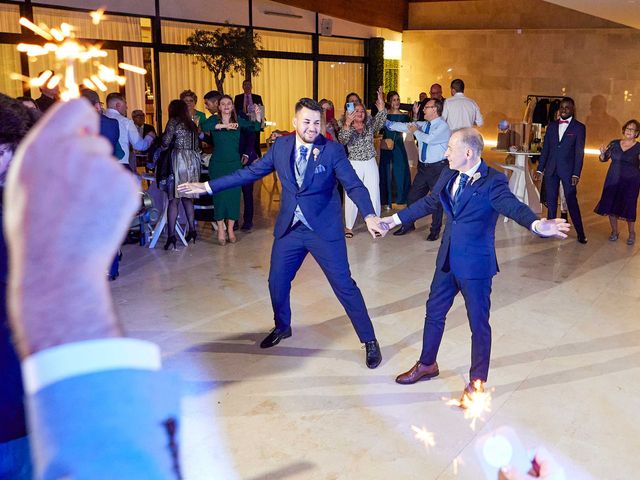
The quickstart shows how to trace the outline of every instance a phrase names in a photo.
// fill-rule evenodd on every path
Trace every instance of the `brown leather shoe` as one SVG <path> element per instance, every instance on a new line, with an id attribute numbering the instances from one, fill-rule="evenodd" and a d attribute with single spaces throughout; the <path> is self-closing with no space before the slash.
<path id="1" fill-rule="evenodd" d="M 471 395 L 476 392 L 484 392 L 484 383 L 480 380 L 474 380 L 476 381 L 468 383 L 462 393 L 459 403 L 461 408 L 465 409 L 469 404 L 472 400 Z"/>
<path id="2" fill-rule="evenodd" d="M 418 361 L 410 370 L 397 376 L 396 382 L 400 384 L 413 384 L 422 379 L 428 379 L 433 378 L 439 375 L 439 371 L 437 361 L 430 365 L 425 365 Z"/>

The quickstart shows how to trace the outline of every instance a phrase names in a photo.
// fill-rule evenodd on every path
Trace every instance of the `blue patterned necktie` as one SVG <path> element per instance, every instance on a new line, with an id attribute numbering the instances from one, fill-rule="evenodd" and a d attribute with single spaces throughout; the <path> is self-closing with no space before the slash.
<path id="1" fill-rule="evenodd" d="M 460 179 L 459 183 L 458 188 L 454 194 L 453 199 L 453 204 L 456 205 L 470 177 L 464 173 L 460 173 Z"/>
<path id="2" fill-rule="evenodd" d="M 427 163 L 426 152 L 427 154 L 427 149 L 428 145 L 425 141 L 422 146 L 421 153 L 421 157 L 420 161 L 424 163 Z M 423 131 L 424 131 L 424 133 L 428 134 L 430 130 L 430 122 L 428 122 L 425 127 Z"/>
<path id="3" fill-rule="evenodd" d="M 308 161 L 307 156 L 308 152 L 308 148 L 303 145 L 299 147 L 299 154 L 295 162 L 296 174 L 296 180 L 299 187 L 302 184 Z"/>

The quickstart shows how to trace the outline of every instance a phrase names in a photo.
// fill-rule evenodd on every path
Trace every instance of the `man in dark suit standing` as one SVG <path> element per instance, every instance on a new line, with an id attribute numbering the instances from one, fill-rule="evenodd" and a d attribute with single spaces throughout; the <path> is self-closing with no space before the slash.
<path id="1" fill-rule="evenodd" d="M 476 389 L 481 389 L 488 376 L 491 344 L 491 330 L 489 319 L 492 278 L 498 271 L 495 249 L 495 229 L 499 213 L 510 218 L 537 235 L 564 237 L 570 226 L 562 220 L 539 220 L 527 205 L 519 201 L 509 190 L 505 174 L 488 167 L 481 157 L 484 141 L 476 129 L 468 128 L 454 132 L 450 138 L 446 154 L 449 164 L 443 171 L 431 194 L 424 197 L 398 213 L 382 220 L 390 227 L 407 222 L 413 222 L 426 215 L 434 213 L 440 202 L 447 214 L 447 222 L 436 262 L 436 269 L 427 301 L 422 353 L 418 362 L 408 371 L 398 376 L 396 382 L 410 385 L 421 379 L 436 377 L 439 373 L 436 358 L 444 331 L 446 316 L 457 294 L 462 291 L 472 333 L 470 380 L 463 393 L 463 399 Z"/>
<path id="2" fill-rule="evenodd" d="M 39 89 L 42 95 L 34 101 L 34 102 L 39 110 L 44 113 L 59 100 L 59 87 L 57 84 L 55 87 L 51 88 L 46 87 L 46 81 L 44 86 L 43 84 Z M 53 76 L 53 72 L 49 70 L 44 71 L 39 73 L 38 78 L 48 72 L 50 73 L 49 77 Z"/>
<path id="3" fill-rule="evenodd" d="M 349 267 L 341 213 L 341 205 L 336 186 L 336 180 L 340 181 L 361 212 L 372 235 L 382 233 L 367 190 L 351 166 L 341 145 L 327 140 L 320 134 L 322 108 L 315 100 L 304 98 L 297 102 L 293 123 L 297 134 L 279 137 L 264 157 L 246 168 L 207 183 L 182 184 L 177 188 L 181 193 L 195 194 L 214 193 L 258 180 L 276 170 L 282 183 L 281 208 L 276 221 L 269 277 L 269 286 L 274 313 L 275 327 L 261 343 L 261 348 L 270 348 L 292 335 L 290 299 L 291 282 L 309 252 L 320 265 L 351 321 L 360 340 L 366 346 L 366 363 L 369 368 L 376 368 L 381 362 L 381 352 L 361 293 L 351 275 Z M 379 108 L 383 108 L 383 99 L 379 98 Z"/>
<path id="4" fill-rule="evenodd" d="M 579 182 L 583 163 L 586 132 L 585 125 L 574 119 L 575 109 L 575 102 L 571 97 L 566 97 L 561 101 L 559 110 L 560 120 L 550 122 L 545 133 L 544 142 L 537 171 L 533 179 L 538 180 L 543 173 L 545 176 L 546 194 L 549 218 L 555 218 L 557 213 L 557 203 L 560 181 L 562 184 L 570 216 L 576 230 L 578 242 L 582 244 L 587 243 L 577 198 L 577 186 Z"/>
<path id="5" fill-rule="evenodd" d="M 252 93 L 252 84 L 250 80 L 245 80 L 242 85 L 244 93 L 235 96 L 234 105 L 237 115 L 249 120 L 255 120 L 254 105 L 259 105 L 264 106 L 261 96 Z M 260 142 L 260 133 L 247 130 L 242 130 L 240 134 L 240 152 L 244 168 L 249 165 L 256 159 L 261 157 Z M 253 227 L 253 182 L 242 186 L 243 199 L 244 205 L 242 231 L 250 231 Z"/>

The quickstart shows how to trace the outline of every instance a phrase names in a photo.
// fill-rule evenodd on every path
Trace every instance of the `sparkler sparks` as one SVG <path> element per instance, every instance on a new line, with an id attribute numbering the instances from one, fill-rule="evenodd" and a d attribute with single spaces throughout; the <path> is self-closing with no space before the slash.
<path id="1" fill-rule="evenodd" d="M 53 70 L 48 70 L 39 76 L 30 78 L 19 74 L 11 74 L 10 79 L 22 81 L 32 87 L 45 87 L 53 89 L 62 82 L 62 88 L 60 94 L 61 99 L 65 101 L 80 96 L 80 89 L 75 77 L 78 62 L 83 63 L 91 62 L 97 69 L 97 74 L 83 80 L 82 84 L 92 89 L 107 90 L 106 83 L 115 83 L 121 86 L 125 84 L 126 78 L 118 73 L 113 69 L 101 64 L 99 59 L 108 56 L 107 51 L 101 50 L 101 46 L 87 43 L 79 43 L 75 38 L 73 26 L 63 22 L 59 28 L 49 28 L 44 24 L 37 25 L 25 18 L 21 18 L 18 23 L 48 41 L 43 45 L 21 43 L 17 47 L 18 51 L 25 53 L 30 57 L 42 56 L 54 53 L 57 63 Z M 146 74 L 146 69 L 125 63 L 120 63 L 119 68 L 141 75 Z M 104 18 L 104 9 L 100 8 L 96 11 L 90 13 L 94 25 L 98 25 Z"/>
<path id="2" fill-rule="evenodd" d="M 474 391 L 470 392 L 466 392 L 460 400 L 452 399 L 447 401 L 447 405 L 457 406 L 464 409 L 464 415 L 465 419 L 471 419 L 470 428 L 475 431 L 476 424 L 478 419 L 484 420 L 483 414 L 491 411 L 491 401 L 492 399 L 490 391 L 484 391 L 482 383 L 479 379 L 474 382 Z"/>
<path id="3" fill-rule="evenodd" d="M 427 449 L 435 446 L 435 438 L 433 433 L 428 431 L 426 428 L 419 428 L 412 425 L 411 428 L 415 434 L 415 438 L 423 443 Z"/>

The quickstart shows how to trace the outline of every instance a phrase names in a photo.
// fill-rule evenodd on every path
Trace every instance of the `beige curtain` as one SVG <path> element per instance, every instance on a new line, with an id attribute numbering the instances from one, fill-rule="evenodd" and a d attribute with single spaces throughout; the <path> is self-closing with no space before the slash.
<path id="1" fill-rule="evenodd" d="M 162 20 L 161 24 L 162 42 L 164 43 L 171 44 L 186 45 L 187 38 L 197 29 L 210 31 L 227 30 L 223 27 L 217 27 L 210 25 L 196 23 Z"/>
<path id="2" fill-rule="evenodd" d="M 125 87 L 128 110 L 129 113 L 136 109 L 146 112 L 145 78 L 144 75 L 140 75 L 129 71 L 125 71 L 126 84 Z M 144 67 L 143 49 L 138 47 L 124 47 L 124 62 L 135 66 Z"/>
<path id="3" fill-rule="evenodd" d="M 66 22 L 73 26 L 77 37 L 82 38 L 105 40 L 142 41 L 141 36 L 141 19 L 137 17 L 128 17 L 110 14 L 107 14 L 105 20 L 96 25 L 93 24 L 89 13 L 62 10 L 47 8 L 35 7 L 33 10 L 35 24 L 44 23 L 49 27 L 58 27 L 61 23 Z"/>
<path id="4" fill-rule="evenodd" d="M 29 76 L 34 77 L 44 70 L 51 69 L 55 71 L 61 71 L 61 65 L 57 64 L 54 54 L 30 58 L 29 69 Z M 78 63 L 76 71 L 76 82 L 81 83 L 84 78 L 88 78 L 89 76 L 98 72 L 97 67 L 88 61 L 87 63 Z M 101 59 L 101 63 L 106 66 L 117 70 L 117 65 L 119 62 L 117 56 L 117 51 L 113 50 L 105 50 L 109 54 Z M 107 92 L 98 91 L 101 101 L 105 101 L 106 95 L 111 92 L 118 91 L 118 86 L 114 83 L 107 84 L 108 89 Z M 38 98 L 40 93 L 38 88 L 31 88 L 31 94 L 33 98 Z"/>
<path id="5" fill-rule="evenodd" d="M 11 73 L 20 73 L 20 55 L 16 49 L 16 45 L 4 44 L 0 44 L 0 92 L 10 96 L 15 97 L 23 95 L 22 82 L 13 80 L 12 81 L 9 77 Z"/>
<path id="6" fill-rule="evenodd" d="M 166 125 L 168 104 L 172 100 L 178 98 L 180 93 L 188 88 L 194 91 L 198 97 L 197 109 L 205 112 L 203 97 L 208 91 L 217 89 L 213 75 L 199 64 L 194 63 L 194 57 L 185 54 L 167 53 L 160 53 L 160 74 L 161 90 L 160 94 L 163 114 L 163 121 Z M 224 91 L 232 96 L 242 92 L 241 84 L 244 76 L 235 73 L 233 77 L 226 76 L 224 87 Z"/>
<path id="7" fill-rule="evenodd" d="M 0 32 L 9 33 L 21 33 L 21 28 L 18 22 L 20 17 L 19 9 L 19 5 L 0 4 Z"/>
<path id="8" fill-rule="evenodd" d="M 365 52 L 363 40 L 328 37 L 320 36 L 319 41 L 319 54 L 341 55 L 360 56 L 364 56 Z"/>
<path id="9" fill-rule="evenodd" d="M 310 35 L 293 34 L 289 33 L 261 30 L 256 30 L 261 39 L 260 49 L 265 50 L 287 52 L 308 53 L 312 53 L 312 41 Z"/>
<path id="10" fill-rule="evenodd" d="M 336 62 L 319 62 L 318 85 L 318 91 L 319 99 L 326 98 L 333 101 L 335 108 L 335 114 L 338 119 L 344 113 L 344 101 L 347 94 L 351 92 L 356 92 L 362 97 L 364 90 L 364 64 Z"/>
<path id="11" fill-rule="evenodd" d="M 263 138 L 268 137 L 273 129 L 289 131 L 293 129 L 292 120 L 295 103 L 302 97 L 313 97 L 313 66 L 311 61 L 276 59 L 263 59 L 261 71 L 252 81 L 254 93 L 261 95 L 265 106 L 265 116 L 268 122 L 275 122 L 276 126 L 266 126 Z"/>

